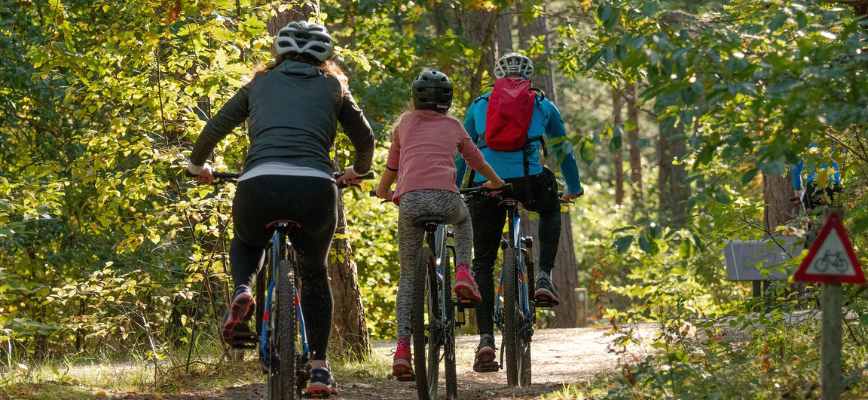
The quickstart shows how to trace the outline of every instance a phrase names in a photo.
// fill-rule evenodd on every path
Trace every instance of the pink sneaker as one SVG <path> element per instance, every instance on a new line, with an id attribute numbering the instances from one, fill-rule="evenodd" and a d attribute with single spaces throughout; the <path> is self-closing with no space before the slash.
<path id="1" fill-rule="evenodd" d="M 467 265 L 465 264 L 459 264 L 456 270 L 454 292 L 459 302 L 465 304 L 478 304 L 481 300 L 481 296 L 477 285 Z"/>
<path id="2" fill-rule="evenodd" d="M 410 337 L 399 337 L 393 360 L 393 376 L 399 381 L 411 381 L 415 380 L 415 376 L 413 372 L 411 361 L 412 357 L 411 358 Z"/>

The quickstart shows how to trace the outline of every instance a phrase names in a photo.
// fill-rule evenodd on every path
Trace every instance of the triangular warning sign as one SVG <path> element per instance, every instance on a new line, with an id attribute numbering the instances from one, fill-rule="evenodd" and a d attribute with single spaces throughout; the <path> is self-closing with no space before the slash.
<path id="1" fill-rule="evenodd" d="M 854 283 L 861 284 L 866 282 L 864 274 L 854 252 L 846 231 L 839 216 L 835 214 L 831 214 L 813 243 L 807 255 L 794 275 L 794 279 L 798 281 L 832 283 Z"/>

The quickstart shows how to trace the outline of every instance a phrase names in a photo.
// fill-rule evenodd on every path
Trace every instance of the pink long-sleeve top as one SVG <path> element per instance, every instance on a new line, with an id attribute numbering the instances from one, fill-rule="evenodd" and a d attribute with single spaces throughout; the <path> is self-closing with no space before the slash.
<path id="1" fill-rule="evenodd" d="M 404 193 L 419 190 L 444 190 L 457 192 L 455 157 L 456 152 L 460 153 L 470 167 L 477 170 L 486 164 L 480 151 L 470 138 L 460 122 L 453 117 L 430 110 L 416 110 L 402 115 L 394 131 L 386 167 L 397 172 L 397 185 L 394 198 L 397 202 Z"/>

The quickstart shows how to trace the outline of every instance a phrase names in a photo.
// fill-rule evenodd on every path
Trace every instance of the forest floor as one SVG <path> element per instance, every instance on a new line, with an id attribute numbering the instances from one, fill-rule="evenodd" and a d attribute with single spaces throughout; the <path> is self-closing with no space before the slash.
<path id="1" fill-rule="evenodd" d="M 483 374 L 472 372 L 472 360 L 477 341 L 476 336 L 462 336 L 457 339 L 458 354 L 459 395 L 460 399 L 537 399 L 549 394 L 554 398 L 567 384 L 583 384 L 595 375 L 613 372 L 622 358 L 608 350 L 614 339 L 607 335 L 607 328 L 588 328 L 540 330 L 535 333 L 532 351 L 533 369 L 533 386 L 522 388 L 506 387 L 505 371 Z M 255 361 L 236 366 L 245 370 L 234 371 L 230 368 L 221 372 L 220 379 L 205 375 L 198 384 L 196 376 L 188 376 L 173 389 L 162 388 L 150 393 L 100 390 L 80 384 L 47 384 L 19 386 L 0 394 L 0 399 L 76 399 L 171 400 L 203 400 L 222 399 L 261 400 L 265 391 L 261 375 L 250 372 L 258 367 Z M 375 346 L 374 361 L 349 367 L 337 367 L 335 372 L 341 399 L 365 400 L 382 399 L 412 399 L 416 397 L 414 383 L 399 382 L 389 378 L 392 343 L 379 341 Z M 644 346 L 638 346 L 622 357 L 632 361 L 649 350 Z M 649 339 L 655 330 L 653 325 L 639 326 L 639 336 Z"/>

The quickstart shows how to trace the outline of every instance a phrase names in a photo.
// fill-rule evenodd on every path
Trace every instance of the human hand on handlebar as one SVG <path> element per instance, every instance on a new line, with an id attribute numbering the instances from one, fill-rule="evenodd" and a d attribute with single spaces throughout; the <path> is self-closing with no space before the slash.
<path id="1" fill-rule="evenodd" d="M 571 203 L 576 199 L 582 196 L 584 193 L 583 189 L 580 189 L 579 192 L 575 193 L 565 193 L 560 197 L 561 202 L 567 203 Z"/>
<path id="2" fill-rule="evenodd" d="M 365 175 L 357 173 L 352 166 L 346 168 L 340 176 L 336 178 L 336 183 L 340 186 L 358 186 L 362 179 Z"/>
<path id="3" fill-rule="evenodd" d="M 499 178 L 497 180 L 485 182 L 482 186 L 483 187 L 490 190 L 495 190 L 503 188 L 506 183 L 506 182 Z"/>
<path id="4" fill-rule="evenodd" d="M 201 166 L 197 166 L 191 163 L 187 165 L 187 170 L 191 175 L 195 175 L 197 180 L 201 183 L 212 184 L 214 181 L 213 171 L 210 165 L 206 163 L 205 165 Z"/>
<path id="5" fill-rule="evenodd" d="M 394 195 L 394 191 L 388 188 L 382 187 L 383 186 L 378 186 L 375 192 L 376 196 L 377 197 L 385 201 L 392 201 Z"/>

